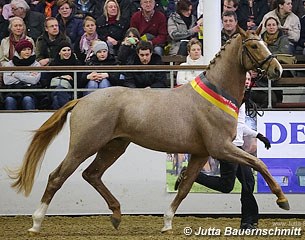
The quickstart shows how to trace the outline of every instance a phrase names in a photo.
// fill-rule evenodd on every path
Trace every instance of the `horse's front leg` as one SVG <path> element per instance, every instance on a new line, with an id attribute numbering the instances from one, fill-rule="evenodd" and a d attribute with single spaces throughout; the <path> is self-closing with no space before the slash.
<path id="1" fill-rule="evenodd" d="M 278 197 L 277 201 L 276 201 L 279 207 L 283 209 L 288 210 L 290 209 L 288 201 L 283 192 L 281 187 L 280 186 L 275 180 L 268 170 L 268 169 L 264 162 L 256 157 L 238 148 L 233 144 L 230 142 L 220 149 L 222 149 L 221 155 L 212 156 L 217 158 L 239 163 L 240 164 L 244 164 L 249 166 L 260 173 L 263 177 L 267 183 L 272 193 L 276 195 Z"/>
<path id="2" fill-rule="evenodd" d="M 190 190 L 194 182 L 203 166 L 207 161 L 209 157 L 196 156 L 192 155 L 183 179 L 179 186 L 177 195 L 176 195 L 169 208 L 164 215 L 164 226 L 161 231 L 163 233 L 172 230 L 172 220 L 177 209 L 184 198 L 186 197 Z"/>

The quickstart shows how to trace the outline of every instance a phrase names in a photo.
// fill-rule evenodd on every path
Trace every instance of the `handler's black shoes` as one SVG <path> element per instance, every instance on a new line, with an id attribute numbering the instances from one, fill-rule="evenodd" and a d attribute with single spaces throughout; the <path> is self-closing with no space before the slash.
<path id="1" fill-rule="evenodd" d="M 177 190 L 184 177 L 186 169 L 188 168 L 184 167 L 181 169 L 181 170 L 177 179 L 174 186 L 174 190 Z"/>
<path id="2" fill-rule="evenodd" d="M 257 223 L 252 223 L 254 224 L 248 223 L 241 223 L 240 228 L 241 229 L 257 229 L 258 225 L 257 227 Z"/>

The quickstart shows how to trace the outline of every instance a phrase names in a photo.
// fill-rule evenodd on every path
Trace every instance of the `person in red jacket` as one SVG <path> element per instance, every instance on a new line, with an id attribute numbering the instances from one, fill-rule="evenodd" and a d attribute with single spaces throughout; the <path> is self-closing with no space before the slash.
<path id="1" fill-rule="evenodd" d="M 166 42 L 168 34 L 167 31 L 167 20 L 165 15 L 161 12 L 155 9 L 155 0 L 140 0 L 141 10 L 134 13 L 131 18 L 130 27 L 135 27 L 140 33 L 142 41 L 143 39 L 152 43 L 154 47 L 154 52 L 161 56 L 163 55 L 163 48 Z"/>

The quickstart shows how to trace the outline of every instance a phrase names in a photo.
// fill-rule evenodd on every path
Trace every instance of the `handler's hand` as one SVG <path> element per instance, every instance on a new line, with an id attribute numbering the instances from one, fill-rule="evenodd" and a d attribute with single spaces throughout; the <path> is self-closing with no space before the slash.
<path id="1" fill-rule="evenodd" d="M 266 149 L 269 149 L 271 146 L 269 139 L 264 136 L 260 133 L 258 133 L 257 138 L 264 143 Z"/>

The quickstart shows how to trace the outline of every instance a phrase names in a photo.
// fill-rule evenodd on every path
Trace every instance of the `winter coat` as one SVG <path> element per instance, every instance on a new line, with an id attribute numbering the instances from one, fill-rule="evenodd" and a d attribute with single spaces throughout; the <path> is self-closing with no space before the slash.
<path id="1" fill-rule="evenodd" d="M 107 41 L 107 37 L 109 36 L 113 38 L 119 42 L 116 46 L 113 46 L 117 52 L 122 41 L 129 26 L 127 20 L 121 17 L 120 19 L 113 24 L 109 24 L 109 23 L 106 19 L 106 15 L 101 15 L 103 16 L 98 17 L 96 21 L 96 27 L 97 25 L 96 31 L 100 39 L 104 41 Z"/>
<path id="2" fill-rule="evenodd" d="M 64 22 L 60 14 L 56 17 L 58 21 L 60 31 L 69 37 L 71 41 L 72 47 L 73 48 L 75 43 L 79 42 L 80 39 L 83 34 L 84 34 L 83 23 L 82 19 L 76 18 L 73 13 L 72 13 L 65 23 Z"/>
<path id="3" fill-rule="evenodd" d="M 177 85 L 179 85 L 186 84 L 194 79 L 200 74 L 203 72 L 200 70 L 193 70 L 191 71 L 178 71 L 177 76 Z M 185 63 L 180 64 L 181 66 L 192 65 L 204 65 L 203 56 L 196 60 L 191 59 L 189 55 L 188 55 Z"/>
<path id="4" fill-rule="evenodd" d="M 58 51 L 58 46 L 59 46 L 61 42 L 66 41 L 71 42 L 69 38 L 65 35 L 61 33 L 59 33 L 54 41 L 52 41 L 50 40 L 47 32 L 45 32 L 37 39 L 36 44 L 36 60 L 39 61 L 42 59 L 49 58 L 50 58 L 50 61 L 53 61 Z"/>
<path id="5" fill-rule="evenodd" d="M 163 13 L 159 11 L 155 11 L 154 14 L 151 19 L 147 22 L 144 17 L 141 10 L 137 12 L 132 15 L 132 17 L 130 23 L 130 27 L 134 27 L 137 28 L 141 36 L 148 33 L 154 36 L 155 37 L 151 40 L 153 45 L 163 45 L 166 43 L 168 34 L 167 31 L 167 22 L 166 17 Z"/>
<path id="6" fill-rule="evenodd" d="M 287 28 L 289 29 L 288 33 L 288 37 L 289 41 L 294 42 L 292 43 L 298 42 L 298 41 L 300 37 L 300 28 L 301 30 L 300 21 L 299 19 L 292 11 L 287 17 L 284 23 L 280 28 Z M 261 33 L 262 33 L 266 30 L 264 26 L 266 19 L 270 18 L 268 17 L 273 17 L 278 20 L 279 24 L 280 22 L 280 20 L 278 16 L 278 12 L 277 9 L 273 9 L 275 10 L 269 12 L 264 16 L 262 21 L 261 24 L 263 26 L 262 29 Z"/>
<path id="7" fill-rule="evenodd" d="M 44 16 L 45 14 L 46 0 L 44 0 L 40 1 L 36 6 L 35 4 L 34 11 L 42 13 Z M 52 17 L 56 17 L 58 13 L 58 7 L 56 3 L 51 7 L 51 15 Z"/>
<path id="8" fill-rule="evenodd" d="M 4 19 L 4 18 L 1 14 L 0 17 L 0 30 L 1 28 L 0 33 L 0 41 L 6 37 L 9 36 L 8 26 L 9 24 L 8 20 Z"/>
<path id="9" fill-rule="evenodd" d="M 41 13 L 33 11 L 28 11 L 26 14 L 25 18 L 23 19 L 25 23 L 27 31 L 27 35 L 33 39 L 35 42 L 39 36 L 42 35 L 45 30 L 44 21 L 45 23 L 45 16 Z"/>
<path id="10" fill-rule="evenodd" d="M 126 72 L 125 77 L 124 86 L 134 88 L 144 88 L 148 87 L 155 88 L 165 88 L 166 86 L 165 82 L 166 78 L 166 73 L 164 72 L 158 72 L 142 71 L 140 72 Z M 163 63 L 160 56 L 158 55 L 153 53 L 151 57 L 151 61 L 147 64 L 150 65 L 163 65 Z M 143 65 L 140 60 L 138 56 L 139 55 L 136 55 L 133 61 L 133 65 Z"/>
<path id="11" fill-rule="evenodd" d="M 241 0 L 238 6 L 238 8 L 236 12 L 238 17 L 238 22 L 239 26 L 245 30 L 247 30 L 247 22 L 251 14 L 249 11 L 249 5 L 248 0 Z M 255 0 L 253 3 L 253 10 L 254 22 L 258 27 L 265 14 L 269 12 L 269 8 L 268 4 L 266 0 Z"/>
<path id="12" fill-rule="evenodd" d="M 131 65 L 134 58 L 135 58 L 136 52 L 136 45 L 127 45 L 121 44 L 121 46 L 119 48 L 117 59 L 119 64 L 122 65 Z"/>
<path id="13" fill-rule="evenodd" d="M 20 71 L 16 72 L 4 72 L 3 76 L 3 80 L 5 85 L 13 85 L 21 83 L 24 84 L 35 85 L 39 82 L 41 75 L 41 73 L 39 72 L 32 72 L 28 71 L 24 72 L 18 72 Z M 20 59 L 20 56 L 16 53 L 14 57 L 15 59 L 13 60 L 11 60 L 4 65 L 7 67 L 12 67 L 17 66 L 14 64 L 14 60 L 17 58 Z M 19 65 L 22 66 L 28 66 L 37 67 L 41 65 L 36 61 L 34 60 L 35 58 L 35 56 L 33 56 L 33 63 L 29 65 Z M 23 60 L 22 58 L 21 62 Z"/>
<path id="14" fill-rule="evenodd" d="M 171 46 L 169 53 L 170 55 L 174 55 L 178 52 L 180 45 L 181 41 L 179 40 L 188 40 L 196 33 L 191 29 L 197 24 L 195 16 L 192 15 L 192 22 L 189 29 L 188 30 L 187 26 L 181 17 L 178 13 L 175 12 L 170 15 L 168 19 L 168 23 L 167 27 L 169 36 L 170 36 L 171 40 L 170 42 Z"/>
<path id="15" fill-rule="evenodd" d="M 73 52 L 69 59 L 60 59 L 60 57 L 58 53 L 58 51 L 56 51 L 56 57 L 51 61 L 49 65 L 52 66 L 76 66 L 80 65 L 80 63 L 77 59 L 75 54 Z M 49 73 L 49 83 L 51 79 L 55 77 L 59 77 L 65 75 L 70 75 L 74 80 L 74 73 L 72 72 L 53 72 Z M 78 88 L 81 88 L 85 86 L 85 85 L 81 80 L 81 74 L 77 74 L 77 84 Z M 69 81 L 72 87 L 74 86 L 74 81 L 72 80 L 73 81 Z"/>
<path id="16" fill-rule="evenodd" d="M 282 33 L 282 31 L 280 31 L 277 39 L 274 43 L 270 44 L 267 44 L 268 48 L 272 54 L 292 54 L 290 50 L 291 49 L 290 44 L 291 44 L 289 41 L 287 36 Z M 268 32 L 264 32 L 262 35 L 262 39 L 264 40 L 267 33 Z"/>
<path id="17" fill-rule="evenodd" d="M 93 55 L 89 61 L 87 63 L 88 66 L 104 66 L 117 65 L 117 63 L 113 55 L 108 55 L 107 59 L 106 59 L 103 61 L 99 61 L 96 55 Z M 107 78 L 110 82 L 112 86 L 117 86 L 122 84 L 119 79 L 120 72 L 108 72 L 109 77 Z M 84 72 L 82 75 L 82 82 L 87 84 L 88 80 L 89 81 L 86 76 L 90 74 L 90 72 Z M 101 72 L 103 71 L 99 71 L 97 72 Z"/>
<path id="18" fill-rule="evenodd" d="M 86 6 L 85 10 L 83 9 L 81 4 L 78 3 L 81 1 L 77 0 L 75 2 L 74 0 L 75 10 L 75 16 L 78 18 L 84 19 L 87 16 L 91 16 L 96 19 L 102 14 L 103 10 L 103 4 L 102 6 L 99 0 L 89 0 L 86 2 Z"/>
<path id="19" fill-rule="evenodd" d="M 10 42 L 9 37 L 5 37 L 7 38 L 2 39 L 0 47 L 0 65 L 4 65 L 7 62 L 11 60 L 10 58 L 9 60 L 9 54 Z M 30 41 L 33 45 L 33 52 L 35 52 L 35 44 L 34 40 L 31 37 L 27 36 L 26 35 L 25 39 Z"/>

